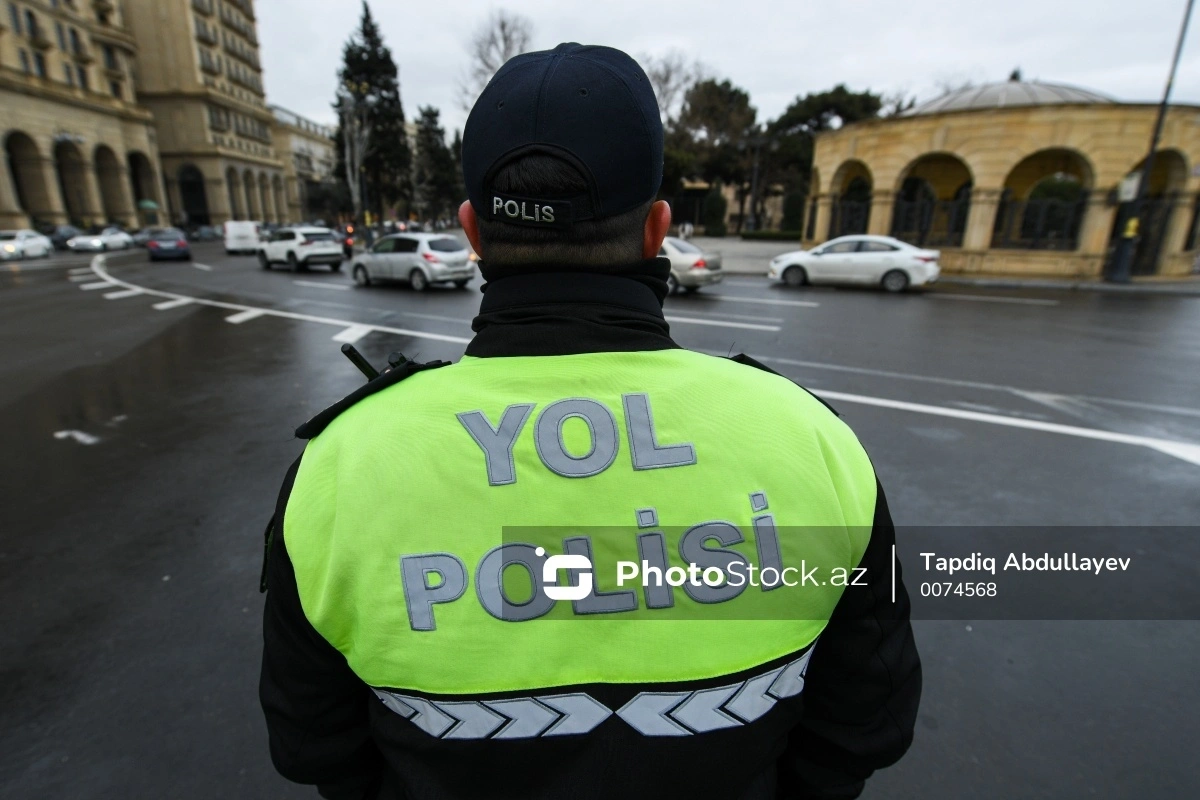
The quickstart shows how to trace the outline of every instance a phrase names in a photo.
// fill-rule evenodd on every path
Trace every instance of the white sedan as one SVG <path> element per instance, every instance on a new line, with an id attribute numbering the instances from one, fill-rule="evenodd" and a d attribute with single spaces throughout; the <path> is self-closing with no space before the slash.
<path id="1" fill-rule="evenodd" d="M 86 234 L 72 238 L 67 243 L 68 248 L 73 251 L 104 251 L 116 249 L 127 249 L 135 246 L 131 235 L 115 227 L 107 227 L 97 234 Z"/>
<path id="2" fill-rule="evenodd" d="M 10 260 L 39 257 L 44 258 L 49 257 L 54 249 L 52 241 L 47 237 L 33 230 L 24 229 L 20 230 L 8 230 L 0 231 L 0 260 Z"/>
<path id="3" fill-rule="evenodd" d="M 877 285 L 890 292 L 901 292 L 911 287 L 934 283 L 940 275 L 939 251 L 922 249 L 890 237 L 867 235 L 856 235 L 837 238 L 809 251 L 794 251 L 777 256 L 769 263 L 768 278 L 793 286 L 826 283 Z"/>

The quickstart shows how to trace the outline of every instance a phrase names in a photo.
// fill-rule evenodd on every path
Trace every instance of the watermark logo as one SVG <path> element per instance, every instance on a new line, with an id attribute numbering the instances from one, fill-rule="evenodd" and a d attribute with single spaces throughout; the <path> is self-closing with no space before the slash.
<path id="1" fill-rule="evenodd" d="M 588 557 L 581 555 L 554 555 L 547 558 L 542 567 L 543 592 L 549 599 L 575 601 L 582 600 L 591 594 L 593 586 L 592 562 Z M 557 574 L 559 570 L 580 570 L 579 586 L 557 586 Z M 538 546 L 534 552 L 539 558 L 546 555 L 545 548 Z"/>

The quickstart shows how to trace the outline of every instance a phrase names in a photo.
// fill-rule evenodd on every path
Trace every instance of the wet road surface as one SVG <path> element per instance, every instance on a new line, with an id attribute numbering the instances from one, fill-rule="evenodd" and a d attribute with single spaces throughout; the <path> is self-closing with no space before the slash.
<path id="1" fill-rule="evenodd" d="M 6 344 L 0 379 L 6 457 L 0 467 L 0 594 L 5 620 L 0 637 L 0 797 L 313 798 L 273 774 L 256 694 L 259 653 L 261 534 L 285 468 L 300 450 L 293 427 L 360 385 L 362 378 L 337 351 L 349 339 L 377 365 L 394 349 L 422 360 L 460 357 L 479 298 L 477 289 L 355 288 L 344 273 L 261 271 L 254 260 L 200 244 L 194 262 L 148 264 L 140 252 L 114 255 L 95 265 L 77 257 L 0 269 L 0 328 Z M 1200 299 L 942 288 L 901 297 L 860 290 L 784 290 L 756 278 L 732 276 L 722 285 L 666 304 L 673 334 L 685 347 L 724 355 L 743 351 L 826 396 L 863 440 L 877 467 L 898 525 L 1198 525 L 1200 519 Z M 1188 765 L 1200 728 L 1200 692 L 1191 667 L 1200 655 L 1200 624 L 1175 621 L 921 621 L 916 625 L 927 685 L 915 744 L 907 759 L 870 782 L 866 798 L 1193 796 L 1200 786 Z M 1200 564 L 1200 539 L 1180 540 L 1179 559 Z"/>

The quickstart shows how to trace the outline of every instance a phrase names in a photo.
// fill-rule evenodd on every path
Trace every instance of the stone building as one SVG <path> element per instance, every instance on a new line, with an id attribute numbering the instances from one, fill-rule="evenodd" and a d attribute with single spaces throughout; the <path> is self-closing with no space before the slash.
<path id="1" fill-rule="evenodd" d="M 109 0 L 18 0 L 0 3 L 0 137 L 6 162 L 0 172 L 0 229 L 72 223 L 84 227 L 112 222 L 131 227 L 150 222 L 165 199 L 159 168 L 159 147 L 151 114 L 136 103 L 134 83 L 138 68 L 139 48 L 120 6 Z"/>
<path id="2" fill-rule="evenodd" d="M 812 245 L 848 233 L 883 234 L 942 250 L 942 268 L 949 272 L 975 272 L 1094 277 L 1103 273 L 1116 239 L 1128 221 L 1131 190 L 1143 166 L 1157 112 L 1156 105 L 1121 103 L 1098 93 L 1060 85 L 1015 80 L 958 91 L 916 107 L 902 116 L 868 120 L 818 135 L 805 240 Z M 1149 176 L 1133 273 L 1175 275 L 1189 272 L 1200 247 L 1200 106 L 1172 106 L 1167 115 L 1159 150 Z"/>
<path id="3" fill-rule="evenodd" d="M 327 216 L 329 212 L 325 204 L 336 189 L 335 171 L 334 129 L 320 124 L 277 106 L 269 106 L 274 118 L 272 132 L 275 151 L 283 165 L 288 221 L 313 220 Z"/>
<path id="4" fill-rule="evenodd" d="M 284 183 L 284 165 L 276 153 L 271 130 L 274 118 L 265 101 L 252 0 L 124 0 L 127 19 L 139 46 L 138 101 L 152 112 L 159 132 L 159 151 L 172 220 L 184 225 L 219 224 L 234 218 L 286 223 L 290 218 Z"/>

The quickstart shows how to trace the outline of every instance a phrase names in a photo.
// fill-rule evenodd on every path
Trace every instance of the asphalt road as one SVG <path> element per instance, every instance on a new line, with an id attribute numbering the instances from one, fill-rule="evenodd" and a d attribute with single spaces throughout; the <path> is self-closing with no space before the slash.
<path id="1" fill-rule="evenodd" d="M 352 340 L 377 365 L 394 349 L 423 360 L 460 357 L 479 298 L 477 287 L 413 293 L 405 287 L 355 288 L 343 274 L 263 272 L 253 260 L 204 245 L 192 263 L 147 264 L 142 253 L 116 254 L 93 266 L 79 257 L 0 267 L 0 402 L 6 457 L 0 463 L 0 796 L 7 798 L 283 798 L 316 796 L 277 777 L 270 766 L 256 693 L 260 643 L 261 534 L 285 468 L 300 450 L 293 427 L 360 385 L 362 378 L 338 353 L 338 340 Z M 1200 360 L 1200 299 L 948 288 L 901 296 L 858 290 L 783 290 L 757 278 L 732 276 L 722 286 L 666 303 L 673 334 L 685 347 L 722 354 L 745 351 L 827 397 L 863 440 L 876 465 L 898 526 L 1037 526 L 1065 537 L 1064 526 L 1192 526 L 1176 545 L 1177 569 L 1200 580 Z M 914 747 L 903 762 L 872 779 L 867 798 L 1168 798 L 1200 795 L 1193 748 L 1200 735 L 1200 625 L 1194 620 L 1058 621 L 1046 620 L 917 621 L 926 688 Z M 1198 584 L 1174 581 L 1170 601 L 1194 602 Z M 1153 591 L 1153 573 L 1137 589 Z"/>

